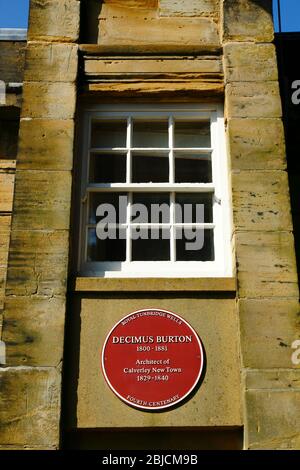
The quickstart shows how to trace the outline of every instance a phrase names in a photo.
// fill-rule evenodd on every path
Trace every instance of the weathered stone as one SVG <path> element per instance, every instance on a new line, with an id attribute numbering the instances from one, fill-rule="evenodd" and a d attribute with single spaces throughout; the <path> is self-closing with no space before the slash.
<path id="1" fill-rule="evenodd" d="M 2 310 L 4 305 L 5 289 L 6 277 L 8 254 L 10 234 L 11 220 L 11 215 L 0 216 L 0 310 Z M 1 338 L 1 327 L 0 329 L 0 340 Z"/>
<path id="2" fill-rule="evenodd" d="M 26 120 L 22 119 L 21 124 L 19 142 L 18 165 L 18 169 L 45 170 L 71 170 L 73 165 L 74 128 L 74 121 L 70 120 L 55 120 L 51 119 L 47 120 L 37 119 Z"/>
<path id="3" fill-rule="evenodd" d="M 231 168 L 234 170 L 282 170 L 286 168 L 284 137 L 283 125 L 281 119 L 228 119 L 228 143 L 231 162 Z"/>
<path id="4" fill-rule="evenodd" d="M 0 80 L 6 83 L 20 83 L 23 81 L 23 77 L 25 57 L 26 41 L 19 41 L 15 42 L 11 41 L 0 41 L 0 55 L 1 59 L 0 64 Z"/>
<path id="5" fill-rule="evenodd" d="M 212 45 L 219 46 L 218 26 L 212 19 L 206 18 L 196 18 L 158 17 L 156 9 L 143 10 L 136 8 L 108 4 L 104 4 L 100 13 L 99 35 L 98 44 L 135 44 L 163 43 L 175 44 Z"/>
<path id="6" fill-rule="evenodd" d="M 25 82 L 23 96 L 22 117 L 27 118 L 45 118 L 58 120 L 61 119 L 71 119 L 74 117 L 76 101 L 76 88 L 74 84 L 68 83 L 61 83 L 29 82 Z"/>
<path id="7" fill-rule="evenodd" d="M 220 8 L 220 0 L 159 0 L 159 14 L 162 16 L 207 16 L 218 17 Z"/>
<path id="8" fill-rule="evenodd" d="M 195 292 L 199 291 L 206 292 L 234 292 L 236 289 L 236 278 L 177 278 L 141 278 L 137 279 L 123 278 L 119 279 L 115 278 L 85 277 L 76 277 L 74 288 L 76 291 L 89 292 L 146 292 Z"/>
<path id="9" fill-rule="evenodd" d="M 10 260 L 8 270 L 6 295 L 29 296 L 35 295 L 40 296 L 47 296 L 64 295 L 66 290 L 67 276 L 68 252 L 68 231 L 28 231 L 25 226 L 21 231 L 13 230 L 11 235 L 10 252 Z"/>
<path id="10" fill-rule="evenodd" d="M 125 295 L 121 299 L 108 296 L 101 298 L 74 298 L 72 307 L 73 317 L 80 315 L 81 320 L 79 377 L 77 394 L 74 388 L 77 383 L 76 364 L 68 364 L 68 369 L 75 367 L 75 382 L 69 381 L 68 387 L 73 388 L 72 395 L 76 394 L 77 405 L 77 427 L 82 428 L 121 428 L 202 426 L 212 427 L 219 426 L 237 426 L 241 424 L 240 405 L 240 375 L 239 370 L 237 318 L 234 299 L 203 299 L 179 297 L 167 298 L 146 295 L 139 298 L 129 298 Z M 114 324 L 127 313 L 151 304 L 179 313 L 194 327 L 202 339 L 206 353 L 208 367 L 202 384 L 193 397 L 177 408 L 167 413 L 149 413 L 135 410 L 125 404 L 114 395 L 107 385 L 99 367 L 99 353 L 106 336 Z M 107 414 L 107 409 L 114 411 Z M 70 330 L 71 335 L 76 333 Z"/>
<path id="11" fill-rule="evenodd" d="M 70 213 L 71 187 L 71 172 L 67 171 L 44 171 L 18 170 L 16 174 L 14 209 L 13 229 L 43 229 L 48 230 L 55 229 L 59 230 L 64 229 L 69 229 Z"/>
<path id="12" fill-rule="evenodd" d="M 239 291 L 239 296 L 252 298 L 269 297 L 298 297 L 298 281 L 295 261 L 294 240 L 292 233 L 282 232 L 237 232 L 236 237 L 237 271 Z"/>
<path id="13" fill-rule="evenodd" d="M 2 340 L 6 343 L 6 358 L 8 366 L 39 366 L 44 367 L 57 366 L 61 363 L 63 356 L 64 331 L 65 315 L 65 298 L 61 297 L 41 297 L 35 295 L 26 297 L 8 296 L 6 299 Z M 46 274 L 42 273 L 42 279 Z M 45 273 L 47 274 L 49 283 L 49 273 Z"/>
<path id="14" fill-rule="evenodd" d="M 291 358 L 294 350 L 291 347 L 294 340 L 300 337 L 300 306 L 297 298 L 294 299 L 260 300 L 239 300 L 239 310 L 241 341 L 241 347 L 243 367 L 248 368 L 260 369 L 265 368 L 297 368 L 298 366 L 293 364 Z M 258 383 L 258 388 L 264 388 L 264 385 Z"/>
<path id="15" fill-rule="evenodd" d="M 226 115 L 230 118 L 236 117 L 251 118 L 259 118 L 282 117 L 281 104 L 278 81 L 272 82 L 233 82 L 228 84 L 226 88 Z"/>
<path id="16" fill-rule="evenodd" d="M 77 41 L 79 34 L 79 25 L 80 1 L 76 0 L 31 0 L 28 35 L 28 41 L 37 41 L 41 40 L 66 42 L 67 41 L 73 42 Z"/>
<path id="17" fill-rule="evenodd" d="M 165 58 L 162 56 L 155 58 L 136 58 L 132 57 L 124 58 L 104 57 L 87 57 L 85 61 L 85 72 L 87 76 L 110 75 L 120 75 L 123 80 L 125 74 L 133 74 L 141 76 L 149 74 L 175 74 L 187 75 L 188 74 L 222 74 L 222 64 L 219 56 L 201 56 L 188 57 L 184 60 L 176 58 Z"/>
<path id="18" fill-rule="evenodd" d="M 53 368 L 42 369 L 42 368 L 9 368 L 0 370 L 0 441 L 2 446 L 22 446 L 26 445 L 30 447 L 39 446 L 44 448 L 51 447 L 58 448 L 59 442 L 60 401 L 61 389 L 61 376 L 60 372 Z"/>
<path id="19" fill-rule="evenodd" d="M 291 390 L 300 391 L 300 369 L 296 370 L 284 368 L 285 369 L 277 369 L 265 369 L 264 370 L 256 369 L 253 370 L 247 369 L 243 371 L 242 378 L 246 390 L 279 390 L 286 391 Z"/>
<path id="20" fill-rule="evenodd" d="M 287 173 L 283 171 L 240 171 L 232 174 L 233 204 L 234 224 L 237 230 L 245 230 L 249 231 L 256 230 L 283 230 L 292 230 L 292 225 Z"/>
<path id="21" fill-rule="evenodd" d="M 13 197 L 14 187 L 14 182 L 15 178 L 14 174 L 6 173 L 1 173 L 0 171 L 0 212 L 11 212 L 12 210 Z"/>
<path id="22" fill-rule="evenodd" d="M 73 82 L 76 80 L 77 72 L 77 50 L 78 46 L 73 44 L 40 43 L 29 43 L 26 54 L 26 58 L 27 62 L 26 66 L 24 79 L 27 81 L 62 82 Z"/>
<path id="23" fill-rule="evenodd" d="M 244 41 L 267 42 L 272 42 L 274 37 L 272 10 L 272 0 L 225 0 L 221 3 L 223 10 L 223 41 Z"/>
<path id="24" fill-rule="evenodd" d="M 244 82 L 273 81 L 278 80 L 278 75 L 275 46 L 272 44 L 236 43 L 228 43 L 224 45 L 224 62 L 225 82 Z"/>
<path id="25" fill-rule="evenodd" d="M 245 449 L 251 449 L 283 450 L 300 449 L 300 390 L 270 390 L 250 390 L 245 393 L 246 419 L 246 432 Z"/>
<path id="26" fill-rule="evenodd" d="M 168 80 L 156 81 L 149 80 L 139 81 L 130 81 L 126 80 L 122 81 L 100 81 L 97 83 L 90 82 L 85 88 L 86 93 L 97 93 L 97 96 L 103 98 L 109 94 L 111 98 L 120 97 L 127 97 L 132 98 L 132 95 L 141 96 L 145 98 L 154 96 L 156 98 L 163 101 L 169 101 L 171 96 L 180 102 L 191 102 L 191 98 L 212 102 L 212 99 L 215 100 L 224 93 L 224 83 L 220 80 L 211 80 L 207 79 L 197 80 L 183 80 L 178 79 L 173 81 Z"/>

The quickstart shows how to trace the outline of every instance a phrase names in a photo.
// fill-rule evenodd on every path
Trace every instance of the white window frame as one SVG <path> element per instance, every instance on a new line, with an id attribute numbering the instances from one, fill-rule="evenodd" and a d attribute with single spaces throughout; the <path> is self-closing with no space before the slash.
<path id="1" fill-rule="evenodd" d="M 232 233 L 232 220 L 231 201 L 229 187 L 229 177 L 228 160 L 225 141 L 225 132 L 223 112 L 223 106 L 219 104 L 167 104 L 149 105 L 145 104 L 127 105 L 117 105 L 113 104 L 92 106 L 85 110 L 83 118 L 82 161 L 81 192 L 80 223 L 78 271 L 80 276 L 113 278 L 153 277 L 158 278 L 189 278 L 232 277 L 233 271 L 232 247 L 231 243 Z M 174 254 L 171 247 L 171 261 L 130 261 L 130 244 L 127 239 L 127 260 L 123 262 L 87 262 L 87 246 L 88 200 L 89 194 L 94 191 L 115 192 L 164 192 L 213 192 L 213 224 L 207 224 L 206 229 L 210 225 L 214 228 L 214 243 L 215 261 L 174 261 Z M 150 117 L 157 118 L 168 118 L 170 127 L 176 118 L 191 120 L 195 119 L 210 120 L 211 128 L 211 141 L 212 183 L 113 183 L 109 185 L 105 184 L 89 184 L 89 154 L 96 149 L 91 149 L 90 141 L 92 120 L 96 120 L 129 117 L 127 131 L 127 144 L 131 130 L 131 122 L 134 117 L 145 119 Z M 172 142 L 169 141 L 171 181 L 174 181 L 174 159 L 172 155 Z M 127 165 L 130 165 L 130 157 L 132 149 L 126 147 L 127 157 Z M 171 221 L 173 212 L 171 203 Z M 204 151 L 208 149 L 198 149 Z"/>

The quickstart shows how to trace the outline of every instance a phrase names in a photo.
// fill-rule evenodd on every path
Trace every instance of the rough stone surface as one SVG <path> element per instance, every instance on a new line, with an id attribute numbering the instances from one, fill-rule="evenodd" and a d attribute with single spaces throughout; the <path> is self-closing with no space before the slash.
<path id="1" fill-rule="evenodd" d="M 28 35 L 28 40 L 33 41 L 44 40 L 62 42 L 75 42 L 79 36 L 79 23 L 80 1 L 76 0 L 31 0 L 30 11 Z"/>
<path id="2" fill-rule="evenodd" d="M 291 347 L 294 340 L 300 338 L 300 306 L 297 298 L 288 300 L 288 299 L 265 300 L 263 299 L 253 300 L 239 300 L 240 327 L 242 360 L 243 367 L 256 369 L 273 368 L 299 368 L 299 366 L 293 364 L 291 358 L 294 351 Z M 258 388 L 264 388 L 263 384 L 258 384 Z"/>
<path id="3" fill-rule="evenodd" d="M 105 3 L 102 8 L 99 19 L 99 33 L 98 44 L 142 44 L 157 43 L 205 45 L 213 45 L 217 47 L 220 43 L 217 25 L 212 19 L 206 18 L 196 18 L 158 17 L 156 8 L 144 10 L 139 8 L 134 8 Z"/>
<path id="4" fill-rule="evenodd" d="M 22 118 L 45 118 L 57 120 L 60 119 L 70 119 L 74 118 L 76 99 L 76 92 L 75 85 L 71 83 L 62 83 L 56 82 L 52 83 L 40 82 L 24 82 L 24 88 L 22 114 Z"/>
<path id="5" fill-rule="evenodd" d="M 60 372 L 53 368 L 9 368 L 0 370 L 0 441 L 2 446 L 18 447 L 27 446 L 30 448 L 37 446 L 41 448 L 53 447 L 57 448 L 59 440 L 59 418 L 61 386 L 61 376 Z"/>
<path id="6" fill-rule="evenodd" d="M 278 82 L 274 82 L 237 82 L 229 83 L 227 87 L 226 100 L 226 115 L 231 118 L 274 118 L 281 117 L 282 113 Z"/>
<path id="7" fill-rule="evenodd" d="M 275 45 L 271 44 L 232 43 L 228 43 L 224 45 L 224 63 L 225 81 L 229 82 L 274 81 L 278 81 L 278 74 Z"/>
<path id="8" fill-rule="evenodd" d="M 49 231 L 27 230 L 25 227 L 21 230 L 13 230 L 11 236 L 9 265 L 8 267 L 6 297 L 14 295 L 21 296 L 57 296 L 64 295 L 66 290 L 67 276 L 68 248 L 68 231 L 57 230 L 55 231 Z M 50 305 L 46 298 L 45 303 L 45 309 Z"/>
<path id="9" fill-rule="evenodd" d="M 74 127 L 74 120 L 58 120 L 32 119 L 30 120 L 22 120 L 19 142 L 18 165 L 18 169 L 35 170 L 71 170 L 73 166 Z"/>
<path id="10" fill-rule="evenodd" d="M 245 230 L 250 231 L 254 230 L 279 231 L 292 230 L 291 210 L 288 210 L 290 204 L 287 173 L 283 171 L 241 171 L 232 174 L 233 196 L 233 211 L 234 223 L 237 230 Z"/>
<path id="11" fill-rule="evenodd" d="M 223 41 L 242 41 L 265 42 L 272 42 L 274 35 L 272 15 L 272 0 L 223 0 Z"/>
<path id="12" fill-rule="evenodd" d="M 19 297 L 14 296 L 6 298 L 5 311 L 3 340 L 6 344 L 6 356 L 7 366 L 37 366 L 44 367 L 57 366 L 62 362 L 63 356 L 63 345 L 65 313 L 65 299 L 62 297 L 51 297 L 47 298 L 34 294 L 36 295 Z"/>
<path id="13" fill-rule="evenodd" d="M 240 383 L 237 320 L 235 305 L 235 300 L 183 298 L 157 298 L 154 293 L 154 297 L 132 298 L 112 298 L 108 296 L 102 298 L 84 298 L 73 303 L 72 311 L 74 316 L 81 315 L 80 354 L 77 412 L 77 427 L 82 428 L 124 427 L 199 426 L 237 426 L 241 424 L 240 405 Z M 161 413 L 149 413 L 133 409 L 117 398 L 108 387 L 100 370 L 100 351 L 106 336 L 116 322 L 129 312 L 145 307 L 145 305 L 158 305 L 162 308 L 177 312 L 193 326 L 201 338 L 205 347 L 208 365 L 204 381 L 193 397 L 181 406 L 169 412 Z M 115 411 L 107 414 L 107 409 Z M 75 386 L 75 382 L 70 384 L 71 388 Z"/>
<path id="14" fill-rule="evenodd" d="M 32 229 L 39 230 L 41 229 L 50 230 L 54 229 L 59 230 L 69 230 L 70 216 L 71 184 L 71 173 L 68 171 L 50 171 L 50 172 L 39 170 L 18 170 L 16 174 L 16 179 L 14 209 L 13 229 Z"/>
<path id="15" fill-rule="evenodd" d="M 219 14 L 220 8 L 220 0 L 159 0 L 159 14 L 162 16 L 204 16 L 213 17 L 217 18 Z"/>
<path id="16" fill-rule="evenodd" d="M 299 419 L 300 411 L 300 390 L 299 386 L 293 388 L 275 389 L 275 391 L 270 383 L 270 388 L 262 390 L 257 389 L 245 391 L 246 409 L 247 429 L 245 447 L 249 449 L 288 450 L 300 448 L 300 423 Z M 297 383 L 299 383 L 299 370 L 295 374 L 295 377 L 297 373 Z"/>
<path id="17" fill-rule="evenodd" d="M 27 67 L 26 65 L 24 80 L 28 81 L 32 80 L 36 81 L 53 82 L 74 82 L 77 75 L 77 50 L 78 46 L 73 44 L 41 43 L 29 43 L 27 48 L 26 55 Z"/>
<path id="18" fill-rule="evenodd" d="M 228 121 L 228 143 L 232 170 L 282 170 L 286 168 L 285 150 L 283 124 L 280 119 L 230 119 Z"/>
<path id="19" fill-rule="evenodd" d="M 26 42 L 20 41 L 15 42 L 11 41 L 0 41 L 0 55 L 1 59 L 0 64 L 0 79 L 5 82 L 8 83 L 12 82 L 16 83 L 20 83 L 23 81 L 23 77 L 25 57 Z"/>
<path id="20" fill-rule="evenodd" d="M 295 261 L 294 240 L 291 233 L 283 232 L 237 232 L 236 237 L 237 271 L 239 291 L 240 298 L 247 297 L 253 298 L 270 297 L 298 297 L 298 281 Z"/>

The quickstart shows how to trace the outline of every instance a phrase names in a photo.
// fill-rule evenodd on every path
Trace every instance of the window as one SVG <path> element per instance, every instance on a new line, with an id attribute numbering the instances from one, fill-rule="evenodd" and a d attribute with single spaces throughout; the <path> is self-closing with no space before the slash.
<path id="1" fill-rule="evenodd" d="M 220 106 L 189 105 L 123 106 L 111 105 L 94 108 L 85 113 L 81 199 L 80 275 L 116 277 L 192 277 L 232 276 L 230 240 L 230 220 L 227 160 L 224 141 L 224 123 Z"/>

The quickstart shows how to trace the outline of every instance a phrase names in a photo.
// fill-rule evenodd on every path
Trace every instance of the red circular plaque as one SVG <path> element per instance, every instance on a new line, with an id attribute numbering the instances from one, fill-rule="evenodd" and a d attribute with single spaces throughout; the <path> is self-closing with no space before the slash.
<path id="1" fill-rule="evenodd" d="M 133 312 L 122 319 L 115 325 L 106 338 L 102 353 L 102 367 L 105 378 L 109 386 L 116 395 L 128 404 L 141 409 L 156 410 L 167 408 L 184 400 L 192 391 L 199 381 L 203 367 L 203 349 L 199 338 L 195 331 L 184 319 L 169 311 L 158 309 L 145 309 Z"/>

